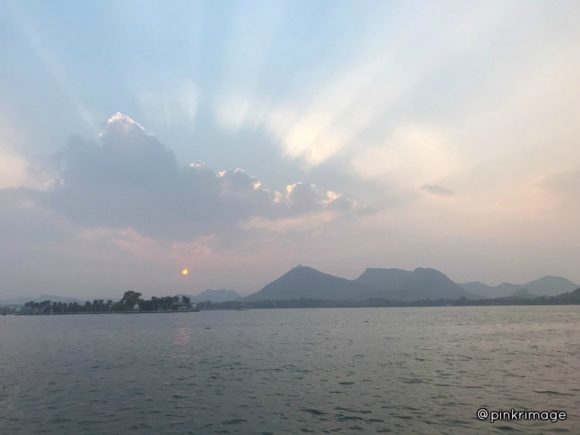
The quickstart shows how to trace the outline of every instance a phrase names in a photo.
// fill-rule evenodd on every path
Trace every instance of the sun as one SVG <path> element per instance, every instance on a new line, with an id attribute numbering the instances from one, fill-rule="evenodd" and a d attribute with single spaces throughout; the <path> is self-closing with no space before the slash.
<path id="1" fill-rule="evenodd" d="M 181 271 L 181 275 L 184 276 L 184 277 L 189 275 L 189 269 L 187 268 L 183 268 Z"/>

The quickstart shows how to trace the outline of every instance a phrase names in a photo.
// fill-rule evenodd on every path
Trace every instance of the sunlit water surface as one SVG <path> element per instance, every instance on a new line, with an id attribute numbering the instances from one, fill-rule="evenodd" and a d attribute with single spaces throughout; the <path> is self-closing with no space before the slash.
<path id="1" fill-rule="evenodd" d="M 0 317 L 0 433 L 121 434 L 299 433 L 303 432 L 326 433 L 471 433 L 508 432 L 545 433 L 580 432 L 580 307 L 529 307 L 255 310 L 167 314 Z M 568 421 L 555 423 L 479 422 L 474 415 L 478 408 L 562 409 L 568 412 Z"/>

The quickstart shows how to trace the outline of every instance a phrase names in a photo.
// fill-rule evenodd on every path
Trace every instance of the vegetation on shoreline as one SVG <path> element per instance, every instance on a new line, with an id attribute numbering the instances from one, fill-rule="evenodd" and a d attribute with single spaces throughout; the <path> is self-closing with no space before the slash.
<path id="1" fill-rule="evenodd" d="M 212 304 L 212 309 L 266 308 L 339 308 L 372 307 L 414 307 L 457 306 L 487 306 L 540 305 L 580 305 L 580 288 L 574 291 L 556 296 L 542 296 L 529 298 L 509 297 L 486 299 L 468 299 L 463 297 L 458 299 L 427 299 L 409 302 L 381 299 L 370 299 L 358 301 L 348 300 L 325 300 L 304 298 L 289 300 L 235 301 Z"/>
<path id="2" fill-rule="evenodd" d="M 64 314 L 76 314 L 80 313 L 93 314 L 110 313 L 137 312 L 163 312 L 186 311 L 196 310 L 197 306 L 191 303 L 190 297 L 184 296 L 173 296 L 153 297 L 149 299 L 142 299 L 142 293 L 129 290 L 125 292 L 122 298 L 116 302 L 112 300 L 96 299 L 84 303 L 72 302 L 55 302 L 48 300 L 40 302 L 29 301 L 22 306 L 20 310 L 13 308 L 11 312 L 16 313 L 29 315 Z"/>

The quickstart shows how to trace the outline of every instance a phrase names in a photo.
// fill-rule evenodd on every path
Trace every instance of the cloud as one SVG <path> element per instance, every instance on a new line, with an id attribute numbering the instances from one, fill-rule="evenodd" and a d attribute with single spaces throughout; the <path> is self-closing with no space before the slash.
<path id="1" fill-rule="evenodd" d="M 8 150 L 0 148 L 0 189 L 12 187 L 18 187 L 26 184 L 28 177 L 28 166 L 26 160 L 12 152 Z"/>
<path id="2" fill-rule="evenodd" d="M 278 192 L 267 188 L 256 178 L 239 169 L 215 172 L 199 161 L 181 168 L 174 154 L 138 123 L 125 115 L 117 113 L 108 120 L 96 143 L 73 137 L 57 158 L 58 164 L 55 172 L 56 184 L 55 189 L 38 196 L 44 205 L 83 226 L 113 228 L 132 228 L 145 236 L 177 240 L 192 240 L 201 235 L 241 229 L 243 221 L 256 217 L 273 220 L 311 213 L 327 211 L 347 212 L 362 208 L 357 202 L 337 193 L 312 184 L 294 183 L 288 185 L 285 192 Z"/>
<path id="3" fill-rule="evenodd" d="M 244 229 L 253 232 L 265 233 L 268 235 L 272 234 L 276 235 L 291 234 L 294 238 L 297 233 L 309 232 L 320 229 L 320 227 L 331 223 L 336 217 L 332 211 L 307 214 L 293 217 L 287 217 L 271 220 L 260 217 L 252 218 L 242 223 Z"/>
<path id="4" fill-rule="evenodd" d="M 460 159 L 448 145 L 448 140 L 446 134 L 438 129 L 425 127 L 420 125 L 409 125 L 393 130 L 385 139 L 383 145 L 373 146 L 362 150 L 352 161 L 353 167 L 361 177 L 368 179 L 382 180 L 387 181 L 390 185 L 407 186 L 425 184 L 434 179 L 440 179 L 455 174 L 461 166 Z"/>
<path id="5" fill-rule="evenodd" d="M 105 123 L 104 131 L 93 141 L 74 136 L 51 160 L 50 183 L 46 182 L 46 166 L 18 157 L 22 165 L 17 177 L 0 189 L 0 239 L 4 248 L 0 254 L 0 272 L 5 279 L 0 288 L 0 293 L 11 296 L 40 293 L 99 295 L 114 295 L 134 286 L 155 295 L 163 288 L 169 291 L 191 291 L 223 281 L 223 267 L 240 272 L 225 285 L 253 288 L 256 284 L 255 274 L 249 275 L 244 283 L 239 276 L 250 260 L 264 263 L 267 249 L 283 249 L 284 243 L 315 237 L 317 232 L 330 230 L 330 223 L 348 221 L 348 217 L 365 209 L 358 202 L 315 184 L 299 182 L 291 183 L 278 190 L 268 188 L 257 178 L 238 168 L 215 172 L 200 160 L 182 167 L 171 151 L 137 122 L 118 112 Z M 187 282 L 183 282 L 176 270 L 184 264 L 188 265 L 194 276 Z M 42 183 L 27 182 L 40 177 Z"/>
<path id="6" fill-rule="evenodd" d="M 286 203 L 291 210 L 299 212 L 307 212 L 321 208 L 333 210 L 346 210 L 360 208 L 359 204 L 355 201 L 345 197 L 341 194 L 332 191 L 326 190 L 314 184 L 307 184 L 299 182 L 287 186 L 287 192 L 284 198 Z"/>
<path id="7" fill-rule="evenodd" d="M 431 195 L 441 197 L 451 197 L 455 195 L 455 194 L 456 193 L 451 190 L 445 188 L 438 185 L 428 184 L 422 185 L 419 189 Z"/>

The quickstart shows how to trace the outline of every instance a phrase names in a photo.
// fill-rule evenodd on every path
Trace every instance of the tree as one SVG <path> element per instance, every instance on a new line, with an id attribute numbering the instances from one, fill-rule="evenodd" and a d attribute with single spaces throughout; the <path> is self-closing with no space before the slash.
<path id="1" fill-rule="evenodd" d="M 131 290 L 125 292 L 122 299 L 121 298 L 121 303 L 123 306 L 125 310 L 129 310 L 133 309 L 134 305 L 138 304 L 139 300 L 142 295 L 140 292 L 136 292 Z"/>

